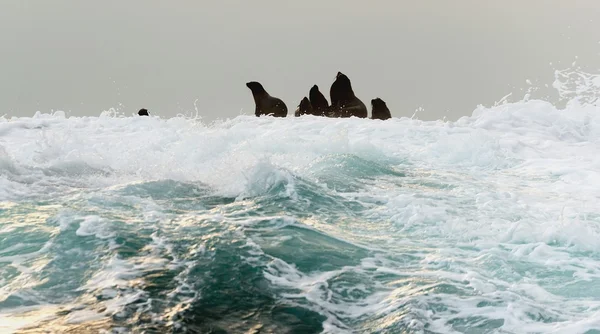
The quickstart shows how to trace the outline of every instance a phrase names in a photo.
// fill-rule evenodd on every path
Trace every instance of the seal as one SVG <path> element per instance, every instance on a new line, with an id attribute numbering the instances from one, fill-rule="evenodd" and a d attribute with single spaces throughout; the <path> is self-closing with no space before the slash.
<path id="1" fill-rule="evenodd" d="M 361 118 L 368 118 L 368 113 L 367 108 L 363 102 L 356 97 L 352 89 L 351 82 L 349 78 L 345 74 L 338 72 L 335 80 L 330 89 L 331 105 L 331 117 L 343 117 L 343 118 L 355 116 Z"/>
<path id="2" fill-rule="evenodd" d="M 260 83 L 252 81 L 245 84 L 252 92 L 253 97 L 255 102 L 255 114 L 258 118 L 261 115 L 270 115 L 276 117 L 287 117 L 287 107 L 284 102 L 280 99 L 269 95 Z"/>
<path id="3" fill-rule="evenodd" d="M 310 102 L 314 110 L 313 115 L 318 116 L 325 116 L 328 114 L 330 107 L 328 102 L 324 95 L 320 91 L 318 86 L 314 85 L 310 90 L 309 94 Z"/>
<path id="4" fill-rule="evenodd" d="M 385 120 L 391 118 L 391 113 L 385 102 L 381 99 L 380 98 L 376 98 L 371 100 L 372 110 L 372 119 L 376 119 Z"/>
<path id="5" fill-rule="evenodd" d="M 301 101 L 297 108 L 295 112 L 295 116 L 297 117 L 308 114 L 313 115 L 314 113 L 313 107 L 311 103 L 307 97 L 304 97 Z"/>
<path id="6" fill-rule="evenodd" d="M 147 109 L 143 108 L 139 110 L 138 113 L 139 116 L 149 116 Z"/>

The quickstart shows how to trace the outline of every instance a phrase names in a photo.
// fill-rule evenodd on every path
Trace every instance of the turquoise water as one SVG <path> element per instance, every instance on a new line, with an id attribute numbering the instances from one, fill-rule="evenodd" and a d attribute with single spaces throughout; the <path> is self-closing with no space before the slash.
<path id="1" fill-rule="evenodd" d="M 592 333 L 600 331 L 600 205 L 599 108 L 574 105 L 563 111 L 539 100 L 481 109 L 457 122 L 425 122 L 406 118 L 384 121 L 306 117 L 283 119 L 241 117 L 208 125 L 194 120 L 126 117 L 66 118 L 61 113 L 0 121 L 0 332 L 221 333 Z"/>

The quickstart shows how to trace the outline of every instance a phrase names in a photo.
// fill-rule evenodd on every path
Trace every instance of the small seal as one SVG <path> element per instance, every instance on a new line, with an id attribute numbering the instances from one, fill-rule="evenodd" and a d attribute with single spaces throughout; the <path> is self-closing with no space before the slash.
<path id="1" fill-rule="evenodd" d="M 139 110 L 138 113 L 139 116 L 149 116 L 147 109 L 143 108 Z"/>
<path id="2" fill-rule="evenodd" d="M 368 118 L 368 112 L 366 107 L 362 101 L 356 97 L 352 89 L 350 80 L 347 76 L 340 72 L 338 72 L 335 80 L 330 89 L 332 117 L 343 117 L 343 118 L 355 116 L 361 118 Z"/>
<path id="3" fill-rule="evenodd" d="M 328 102 L 324 95 L 319 91 L 319 87 L 315 84 L 310 90 L 309 94 L 310 102 L 314 110 L 314 116 L 326 116 L 329 111 L 330 107 Z"/>
<path id="4" fill-rule="evenodd" d="M 256 82 L 249 82 L 245 84 L 252 92 L 253 97 L 255 102 L 255 114 L 258 118 L 261 115 L 270 115 L 276 117 L 287 117 L 287 107 L 284 102 L 280 99 L 269 95 L 260 83 Z"/>
<path id="5" fill-rule="evenodd" d="M 297 117 L 308 114 L 313 115 L 314 113 L 313 107 L 311 103 L 307 97 L 304 97 L 301 101 L 297 108 L 295 112 L 295 116 Z"/>
<path id="6" fill-rule="evenodd" d="M 372 119 L 376 119 L 385 120 L 391 118 L 391 113 L 385 102 L 381 99 L 380 98 L 376 98 L 371 100 L 372 110 Z"/>

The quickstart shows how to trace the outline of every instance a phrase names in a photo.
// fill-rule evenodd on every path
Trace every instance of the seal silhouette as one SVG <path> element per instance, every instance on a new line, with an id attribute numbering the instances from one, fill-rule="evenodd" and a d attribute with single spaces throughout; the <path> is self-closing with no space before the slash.
<path id="1" fill-rule="evenodd" d="M 330 108 L 327 100 L 323 94 L 320 91 L 318 86 L 314 85 L 310 90 L 309 94 L 310 102 L 313 108 L 313 114 L 317 116 L 324 116 L 328 113 Z"/>
<path id="2" fill-rule="evenodd" d="M 363 102 L 355 96 L 352 88 L 350 79 L 345 74 L 338 72 L 335 80 L 330 89 L 331 105 L 332 117 L 351 117 L 353 116 L 361 118 L 368 118 L 368 113 L 367 108 Z"/>
<path id="3" fill-rule="evenodd" d="M 310 115 L 314 114 L 313 106 L 307 97 L 304 97 L 301 101 L 297 108 L 295 112 L 295 116 L 298 117 L 302 115 L 310 114 Z"/>
<path id="4" fill-rule="evenodd" d="M 143 108 L 139 110 L 138 113 L 139 116 L 149 116 L 147 109 Z"/>
<path id="5" fill-rule="evenodd" d="M 371 100 L 372 110 L 372 119 L 376 119 L 385 120 L 391 118 L 391 113 L 385 102 L 381 99 L 380 98 L 376 98 Z"/>
<path id="6" fill-rule="evenodd" d="M 252 81 L 247 83 L 246 82 L 246 86 L 251 90 L 255 103 L 255 114 L 258 118 L 261 115 L 270 115 L 276 117 L 287 117 L 287 107 L 284 102 L 280 99 L 275 97 L 270 96 L 259 82 Z"/>

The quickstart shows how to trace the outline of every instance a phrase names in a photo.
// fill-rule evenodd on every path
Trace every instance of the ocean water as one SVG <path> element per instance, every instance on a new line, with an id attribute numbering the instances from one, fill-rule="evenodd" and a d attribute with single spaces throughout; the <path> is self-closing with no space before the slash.
<path id="1" fill-rule="evenodd" d="M 281 119 L 247 116 L 209 124 L 190 118 L 124 117 L 106 113 L 98 117 L 67 118 L 60 112 L 21 118 L 0 118 L 0 332 L 30 333 L 544 333 L 600 333 L 600 109 L 570 77 L 570 73 L 557 73 L 556 87 L 569 101 L 564 109 L 540 100 L 527 99 L 480 108 L 455 122 L 395 118 L 387 121 L 306 117 Z M 582 78 L 595 85 L 596 77 Z"/>

